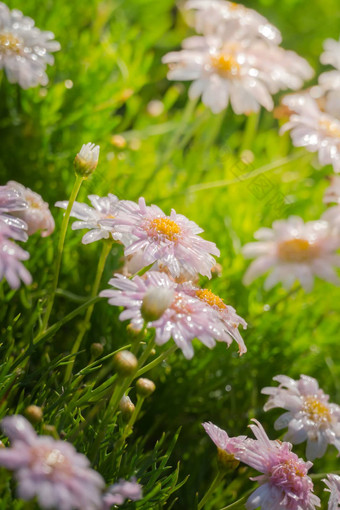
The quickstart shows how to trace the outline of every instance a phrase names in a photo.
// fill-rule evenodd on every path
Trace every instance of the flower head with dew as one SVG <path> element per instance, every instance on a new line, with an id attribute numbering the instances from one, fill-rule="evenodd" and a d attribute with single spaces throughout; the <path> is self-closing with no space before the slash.
<path id="1" fill-rule="evenodd" d="M 154 303 L 156 290 L 159 291 L 163 305 L 163 312 L 157 319 L 147 322 L 147 328 L 155 328 L 155 343 L 162 346 L 172 338 L 187 359 L 192 358 L 194 353 L 192 342 L 195 337 L 210 349 L 216 345 L 216 340 L 230 344 L 231 339 L 220 319 L 213 308 L 207 303 L 188 293 L 186 288 L 172 280 L 167 274 L 149 270 L 143 277 L 137 276 L 131 279 L 118 274 L 108 282 L 114 289 L 108 289 L 101 292 L 100 296 L 108 298 L 111 305 L 124 307 L 125 309 L 120 315 L 120 320 L 131 320 L 132 325 L 135 330 L 142 330 L 145 320 L 143 316 L 143 310 L 144 298 L 150 296 L 150 289 L 154 289 L 152 297 Z M 151 306 L 153 312 L 155 307 Z M 167 296 L 164 295 L 167 289 Z"/>
<path id="2" fill-rule="evenodd" d="M 291 216 L 288 220 L 279 220 L 274 222 L 271 228 L 261 228 L 254 235 L 258 241 L 246 244 L 243 248 L 244 257 L 257 259 L 252 262 L 245 275 L 243 281 L 245 285 L 249 285 L 254 279 L 262 275 L 272 268 L 273 270 L 266 279 L 264 286 L 266 290 L 270 289 L 280 282 L 289 290 L 297 279 L 307 292 L 312 290 L 314 282 L 314 275 L 339 286 L 340 281 L 336 272 L 332 266 L 340 267 L 340 257 L 336 252 L 340 245 L 340 239 L 334 234 L 328 222 L 321 220 L 304 223 L 300 217 Z"/>
<path id="3" fill-rule="evenodd" d="M 114 505 L 122 505 L 126 500 L 137 501 L 141 500 L 143 496 L 142 491 L 142 486 L 137 482 L 135 478 L 130 479 L 129 481 L 121 480 L 117 483 L 109 487 L 107 491 L 103 497 L 103 510 L 108 510 Z"/>
<path id="4" fill-rule="evenodd" d="M 31 275 L 21 262 L 23 260 L 27 260 L 30 254 L 12 241 L 10 239 L 25 241 L 27 237 L 25 223 L 21 220 L 2 214 L 0 217 L 0 281 L 4 278 L 7 280 L 11 288 L 16 289 L 20 287 L 20 281 L 23 281 L 28 286 L 32 281 Z"/>
<path id="5" fill-rule="evenodd" d="M 100 148 L 99 146 L 92 143 L 82 144 L 81 150 L 77 154 L 74 161 L 74 165 L 76 173 L 81 176 L 85 178 L 89 177 L 95 170 L 98 164 Z"/>
<path id="6" fill-rule="evenodd" d="M 23 416 L 13 415 L 3 419 L 1 425 L 4 432 L 10 439 L 11 447 L 0 450 L 0 466 L 12 470 L 17 481 L 17 493 L 19 498 L 29 501 L 36 497 L 41 508 L 50 509 L 71 510 L 75 509 L 84 510 L 100 510 L 102 506 L 102 490 L 104 486 L 104 481 L 100 474 L 91 469 L 89 461 L 84 455 L 77 453 L 73 446 L 66 441 L 56 440 L 49 436 L 37 436 L 30 423 Z"/>
<path id="7" fill-rule="evenodd" d="M 261 473 L 263 473 L 250 479 L 259 483 L 259 487 L 250 495 L 245 505 L 246 510 L 254 510 L 260 507 L 263 510 L 283 509 L 288 510 L 313 510 L 320 505 L 320 500 L 313 492 L 313 482 L 307 474 L 313 463 L 304 461 L 291 451 L 292 447 L 290 443 L 269 439 L 261 424 L 256 419 L 250 427 L 257 440 L 248 440 L 245 449 L 237 453 L 236 457 L 241 461 Z"/>
<path id="8" fill-rule="evenodd" d="M 301 375 L 299 380 L 294 380 L 289 377 L 283 375 L 279 375 L 273 378 L 279 383 L 279 387 L 267 387 L 263 388 L 262 393 L 269 395 L 268 401 L 264 407 L 265 411 L 275 408 L 282 408 L 287 411 L 277 419 L 274 426 L 278 430 L 289 427 L 284 439 L 296 444 L 307 441 L 306 455 L 307 459 L 312 460 L 316 458 L 320 458 L 325 454 L 328 444 L 333 444 L 340 453 L 340 406 L 328 402 L 329 398 L 319 387 L 318 382 L 313 378 L 305 375 Z"/>
<path id="9" fill-rule="evenodd" d="M 0 2 L 0 68 L 5 70 L 8 80 L 12 83 L 17 83 L 24 89 L 37 86 L 39 84 L 45 85 L 49 82 L 45 71 L 46 71 L 47 64 L 51 65 L 55 62 L 51 53 L 60 50 L 60 44 L 54 40 L 54 33 L 47 31 L 42 31 L 34 26 L 34 20 L 28 17 L 24 16 L 22 12 L 16 9 L 10 10 L 4 3 Z"/>
<path id="10" fill-rule="evenodd" d="M 236 40 L 232 38 L 203 37 L 195 36 L 183 41 L 183 50 L 169 53 L 163 57 L 163 62 L 169 65 L 168 80 L 178 80 L 193 81 L 189 89 L 189 96 L 192 100 L 202 95 L 202 102 L 215 113 L 219 113 L 227 107 L 230 101 L 235 114 L 257 112 L 262 106 L 271 111 L 273 107 L 272 94 L 287 88 L 297 89 L 301 87 L 305 79 L 309 79 L 314 72 L 306 61 L 295 53 L 274 45 L 268 45 L 262 41 Z"/>
<path id="11" fill-rule="evenodd" d="M 146 206 L 144 198 L 140 198 L 137 208 L 135 202 L 122 201 L 122 210 L 118 217 L 111 220 L 104 220 L 99 223 L 105 226 L 110 227 L 123 236 L 121 240 L 125 247 L 125 255 L 129 256 L 137 253 L 141 254 L 141 262 L 143 267 L 153 264 L 157 267 L 166 267 L 173 277 L 179 277 L 183 272 L 193 277 L 200 274 L 211 278 L 211 269 L 216 262 L 212 255 L 219 256 L 220 252 L 214 243 L 204 240 L 198 235 L 204 231 L 197 224 L 172 210 L 168 217 L 157 205 Z"/>
<path id="12" fill-rule="evenodd" d="M 12 210 L 11 214 L 25 221 L 28 228 L 28 235 L 33 235 L 36 231 L 41 230 L 41 237 L 47 237 L 54 231 L 55 225 L 53 217 L 49 209 L 49 205 L 42 198 L 39 194 L 34 192 L 30 189 L 15 181 L 8 181 L 7 186 L 16 191 L 22 198 L 26 202 L 27 206 L 25 209 Z"/>
<path id="13" fill-rule="evenodd" d="M 238 3 L 222 0 L 189 0 L 185 5 L 186 9 L 195 9 L 194 23 L 196 31 L 206 36 L 217 35 L 222 38 L 232 35 L 235 39 L 248 38 L 252 39 L 261 38 L 273 44 L 279 44 L 282 39 L 280 32 L 276 27 L 270 24 L 268 20 L 256 11 Z"/>
<path id="14" fill-rule="evenodd" d="M 102 220 L 116 218 L 120 210 L 120 201 L 114 194 L 109 194 L 105 197 L 101 197 L 97 195 L 89 195 L 88 198 L 92 205 L 92 207 L 84 203 L 75 202 L 71 210 L 71 216 L 80 220 L 73 223 L 72 230 L 86 229 L 90 230 L 82 237 L 82 244 L 88 244 L 103 239 L 107 239 L 111 238 L 118 241 L 122 240 L 123 235 L 116 231 L 110 226 L 106 226 L 101 223 Z M 59 201 L 54 205 L 67 210 L 68 201 Z"/>
<path id="15" fill-rule="evenodd" d="M 328 489 L 324 489 L 329 492 L 330 492 L 330 496 L 328 504 L 328 510 L 339 510 L 340 506 L 340 476 L 333 474 L 328 474 L 327 479 L 323 479 L 323 481 L 326 485 Z"/>
<path id="16" fill-rule="evenodd" d="M 283 104 L 287 105 L 292 112 L 289 121 L 283 125 L 280 131 L 281 134 L 289 130 L 291 131 L 291 137 L 294 145 L 298 147 L 304 147 L 311 152 L 318 152 L 319 163 L 324 166 L 330 164 L 336 173 L 340 173 L 340 121 L 331 115 L 323 112 L 319 107 L 316 101 L 308 94 L 287 95 L 283 100 Z"/>
<path id="17" fill-rule="evenodd" d="M 28 207 L 26 200 L 24 200 L 20 193 L 17 190 L 13 189 L 7 185 L 3 186 L 0 186 L 0 214 L 15 211 L 21 211 L 27 209 Z"/>

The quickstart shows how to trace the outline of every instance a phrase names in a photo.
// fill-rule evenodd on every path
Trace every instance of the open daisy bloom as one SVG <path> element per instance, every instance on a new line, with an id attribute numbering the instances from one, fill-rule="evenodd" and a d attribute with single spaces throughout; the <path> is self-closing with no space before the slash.
<path id="1" fill-rule="evenodd" d="M 326 479 L 323 480 L 326 485 L 329 488 L 325 490 L 330 492 L 330 496 L 328 504 L 328 510 L 338 510 L 340 506 L 340 476 L 333 474 L 329 474 Z"/>
<path id="2" fill-rule="evenodd" d="M 293 216 L 286 220 L 274 221 L 272 228 L 261 228 L 253 236 L 259 241 L 246 244 L 243 249 L 244 256 L 248 258 L 256 258 L 249 267 L 243 279 L 244 284 L 248 285 L 256 278 L 262 275 L 272 268 L 273 270 L 266 280 L 264 286 L 267 291 L 280 281 L 289 290 L 297 279 L 306 291 L 311 291 L 314 281 L 314 275 L 319 277 L 336 285 L 340 283 L 339 277 L 332 266 L 340 267 L 340 257 L 336 252 L 340 245 L 340 240 L 332 231 L 328 222 L 321 220 L 304 223 L 301 218 Z"/>
<path id="3" fill-rule="evenodd" d="M 22 12 L 16 9 L 10 10 L 4 3 L 0 2 L 0 69 L 5 69 L 8 80 L 12 83 L 18 83 L 22 88 L 27 89 L 38 85 L 39 84 L 45 85 L 49 82 L 45 71 L 47 64 L 53 65 L 54 59 L 50 53 L 60 50 L 60 44 L 54 40 L 54 35 L 52 32 L 42 31 L 35 27 L 32 19 L 23 15 Z"/>
<path id="4" fill-rule="evenodd" d="M 15 477 L 18 483 L 17 488 L 18 497 L 27 501 L 36 497 L 41 507 L 47 509 L 54 508 L 62 510 L 80 509 L 85 510 L 101 510 L 103 504 L 101 491 L 104 487 L 104 481 L 100 474 L 91 469 L 89 461 L 84 455 L 77 453 L 73 446 L 66 441 L 56 440 L 49 436 L 37 436 L 29 422 L 19 414 L 2 419 L 2 430 L 11 439 L 11 447 L 0 450 L 0 465 L 15 472 Z"/>
<path id="5" fill-rule="evenodd" d="M 242 338 L 237 330 L 239 324 L 246 326 L 245 321 L 238 316 L 232 308 L 229 315 L 230 322 L 223 321 L 215 308 L 196 295 L 191 288 L 189 293 L 187 287 L 173 281 L 167 274 L 149 270 L 143 277 L 136 276 L 131 280 L 121 275 L 117 275 L 108 282 L 114 289 L 101 291 L 100 296 L 109 298 L 109 304 L 116 306 L 122 306 L 126 309 L 119 315 L 121 320 L 130 319 L 134 329 L 141 330 L 146 320 L 148 328 L 155 328 L 155 340 L 157 345 L 163 345 L 172 338 L 187 359 L 192 358 L 194 353 L 192 342 L 195 337 L 208 347 L 212 348 L 216 345 L 216 341 L 221 341 L 230 345 L 233 337 L 239 344 L 241 354 L 247 351 Z M 155 320 L 150 320 L 153 312 Z M 157 295 L 159 303 L 156 307 Z"/>
<path id="6" fill-rule="evenodd" d="M 220 252 L 214 243 L 203 239 L 198 235 L 204 231 L 195 223 L 187 219 L 184 215 L 178 214 L 172 209 L 171 213 L 168 217 L 157 205 L 146 206 L 144 198 L 139 198 L 138 206 L 134 202 L 122 201 L 120 214 L 116 218 L 100 221 L 101 225 L 112 229 L 121 235 L 121 241 L 125 246 L 125 256 L 139 254 L 141 267 L 145 267 L 155 263 L 156 269 L 165 267 L 174 278 L 180 277 L 183 272 L 194 278 L 198 273 L 211 278 L 211 270 L 216 262 L 212 255 L 219 256 Z"/>
<path id="7" fill-rule="evenodd" d="M 16 289 L 20 287 L 20 283 L 21 279 L 27 286 L 32 282 L 32 278 L 28 270 L 23 265 L 21 261 L 29 259 L 29 253 L 9 239 L 14 239 L 22 241 L 26 239 L 27 235 L 26 234 L 25 224 L 16 218 L 11 219 L 8 217 L 11 223 L 6 222 L 5 215 L 0 215 L 0 281 L 4 278 L 7 280 L 11 288 Z"/>
<path id="8" fill-rule="evenodd" d="M 284 438 L 294 444 L 298 444 L 307 441 L 306 455 L 309 460 L 322 457 L 325 453 L 328 444 L 333 444 L 340 453 L 340 406 L 328 402 L 329 398 L 319 387 L 317 381 L 313 378 L 305 375 L 301 375 L 300 379 L 296 381 L 284 375 L 278 375 L 272 379 L 280 383 L 278 387 L 267 387 L 263 388 L 262 393 L 270 395 L 269 399 L 264 408 L 265 411 L 278 407 L 288 411 L 278 418 L 275 423 L 275 428 L 278 430 L 288 427 L 288 431 Z"/>
<path id="9" fill-rule="evenodd" d="M 15 181 L 8 181 L 7 186 L 16 191 L 27 205 L 25 209 L 12 210 L 12 214 L 25 221 L 27 228 L 28 235 L 33 235 L 36 231 L 41 230 L 41 237 L 47 237 L 54 231 L 55 225 L 53 217 L 50 212 L 48 203 L 46 203 L 38 193 L 34 192 L 30 189 Z"/>

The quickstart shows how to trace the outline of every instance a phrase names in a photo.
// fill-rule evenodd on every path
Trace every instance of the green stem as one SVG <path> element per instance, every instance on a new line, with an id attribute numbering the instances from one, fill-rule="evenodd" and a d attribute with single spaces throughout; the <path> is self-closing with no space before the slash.
<path id="1" fill-rule="evenodd" d="M 104 240 L 100 257 L 98 264 L 97 271 L 91 294 L 92 299 L 97 296 L 102 276 L 105 266 L 106 261 L 111 249 L 112 245 L 111 240 Z M 82 341 L 85 334 L 88 329 L 94 308 L 94 303 L 88 307 L 86 313 L 85 318 L 81 325 L 79 333 L 74 343 L 72 349 L 70 353 L 75 355 L 78 351 L 80 347 Z M 65 375 L 64 382 L 66 383 L 70 378 L 72 374 L 72 371 L 75 360 L 75 356 L 70 364 L 67 365 Z"/>
<path id="2" fill-rule="evenodd" d="M 325 473 L 315 474 L 311 474 L 309 475 L 312 480 L 322 480 L 323 478 L 327 478 L 327 475 L 330 474 L 340 475 L 340 471 L 333 471 L 330 473 Z"/>
<path id="3" fill-rule="evenodd" d="M 257 112 L 258 113 L 253 113 L 248 116 L 246 122 L 244 133 L 242 141 L 239 152 L 242 153 L 245 149 L 250 149 L 257 130 L 259 118 L 259 113 Z"/>
<path id="4" fill-rule="evenodd" d="M 169 356 L 174 352 L 175 352 L 178 348 L 176 344 L 172 346 L 167 350 L 159 356 L 139 370 L 138 371 L 136 375 L 138 378 L 142 375 L 155 367 L 161 363 Z"/>
<path id="5" fill-rule="evenodd" d="M 84 179 L 82 176 L 76 175 L 76 178 L 71 194 L 66 211 L 63 217 L 57 249 L 57 253 L 55 262 L 55 266 L 54 275 L 53 279 L 51 292 L 47 304 L 45 314 L 42 325 L 42 330 L 43 332 L 47 329 L 48 323 L 53 306 L 59 277 L 60 270 L 63 251 L 66 234 L 70 216 L 71 210 L 74 203 L 78 194 L 80 187 Z"/>
<path id="6" fill-rule="evenodd" d="M 198 502 L 197 510 L 201 510 L 212 494 L 219 485 L 223 478 L 225 474 L 223 471 L 219 471 L 213 481 L 209 488 L 199 503 Z"/>

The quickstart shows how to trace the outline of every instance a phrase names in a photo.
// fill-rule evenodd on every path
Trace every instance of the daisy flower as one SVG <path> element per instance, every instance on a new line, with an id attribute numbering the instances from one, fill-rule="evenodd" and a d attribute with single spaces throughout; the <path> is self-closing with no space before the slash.
<path id="1" fill-rule="evenodd" d="M 15 415 L 4 418 L 1 425 L 4 432 L 10 439 L 12 447 L 0 449 L 0 465 L 13 471 L 17 482 L 17 493 L 19 498 L 28 501 L 36 497 L 40 506 L 45 509 L 76 510 L 98 510 L 102 508 L 102 496 L 101 492 L 104 487 L 104 480 L 98 473 L 91 469 L 88 459 L 83 455 L 78 453 L 70 443 L 60 440 L 56 440 L 49 436 L 37 436 L 31 425 L 23 416 Z"/>
<path id="2" fill-rule="evenodd" d="M 237 3 L 221 0 L 190 0 L 185 4 L 185 9 L 195 9 L 195 25 L 196 31 L 205 35 L 217 35 L 221 37 L 232 34 L 236 38 L 255 38 L 260 37 L 274 44 L 279 44 L 282 39 L 280 32 L 276 27 L 269 23 L 267 19 L 254 10 Z"/>
<path id="3" fill-rule="evenodd" d="M 333 39 L 326 39 L 324 42 L 324 50 L 325 50 L 322 54 L 320 58 L 321 63 L 325 64 L 329 64 L 336 68 L 340 71 L 340 39 L 337 41 Z"/>
<path id="4" fill-rule="evenodd" d="M 298 147 L 304 147 L 310 152 L 318 152 L 319 163 L 324 166 L 330 164 L 336 173 L 340 173 L 340 121 L 331 115 L 321 111 L 316 101 L 309 94 L 299 94 L 285 97 L 282 102 L 286 105 L 293 111 L 288 122 L 283 125 L 280 131 L 281 134 L 290 130 L 293 144 Z"/>
<path id="5" fill-rule="evenodd" d="M 23 210 L 28 208 L 26 201 L 22 198 L 19 192 L 11 188 L 7 185 L 3 186 L 0 186 L 0 214 L 9 212 L 14 211 Z"/>
<path id="6" fill-rule="evenodd" d="M 256 258 L 249 267 L 243 279 L 244 284 L 248 285 L 256 278 L 262 275 L 272 268 L 273 270 L 266 280 L 264 286 L 267 291 L 281 281 L 286 289 L 290 289 L 297 279 L 306 291 L 312 291 L 315 275 L 338 286 L 340 281 L 338 276 L 332 266 L 340 267 L 340 257 L 336 252 L 340 245 L 340 239 L 334 235 L 328 222 L 321 220 L 304 223 L 300 217 L 291 216 L 288 220 L 280 220 L 273 223 L 272 228 L 261 228 L 253 236 L 259 241 L 246 244 L 243 249 L 244 256 L 248 258 Z"/>
<path id="7" fill-rule="evenodd" d="M 17 83 L 24 89 L 37 86 L 39 84 L 45 85 L 49 82 L 45 71 L 48 64 L 53 65 L 54 59 L 50 53 L 60 50 L 60 44 L 53 40 L 55 35 L 51 32 L 43 31 L 34 26 L 34 20 L 28 17 L 24 16 L 22 12 L 16 9 L 10 10 L 4 3 L 0 2 L 0 68 L 5 70 L 8 80 L 12 83 Z"/>
<path id="8" fill-rule="evenodd" d="M 284 438 L 294 444 L 299 444 L 307 440 L 306 457 L 310 460 L 321 457 L 325 454 L 328 444 L 333 444 L 340 453 L 340 406 L 328 402 L 329 398 L 319 387 L 317 381 L 313 378 L 305 375 L 301 375 L 299 380 L 294 380 L 289 377 L 282 375 L 278 375 L 272 379 L 280 383 L 278 387 L 265 387 L 261 392 L 270 396 L 264 408 L 265 411 L 278 407 L 288 410 L 277 419 L 274 426 L 276 430 L 280 430 L 288 426 L 288 431 Z"/>
<path id="9" fill-rule="evenodd" d="M 249 425 L 256 438 L 247 442 L 245 450 L 237 455 L 241 461 L 263 474 L 250 479 L 261 485 L 250 496 L 245 505 L 246 510 L 254 510 L 260 507 L 263 510 L 283 509 L 288 510 L 313 510 L 320 505 L 320 500 L 313 492 L 313 482 L 307 474 L 313 463 L 304 461 L 291 451 L 292 447 L 290 443 L 269 439 L 261 424 L 254 419 L 255 424 Z"/>
<path id="10" fill-rule="evenodd" d="M 231 344 L 231 338 L 224 323 L 220 319 L 214 308 L 202 300 L 187 292 L 187 288 L 173 281 L 167 274 L 149 270 L 143 277 L 135 276 L 132 280 L 118 274 L 108 282 L 114 289 L 108 289 L 101 292 L 99 296 L 109 298 L 109 304 L 116 306 L 122 306 L 126 309 L 119 316 L 120 320 L 130 320 L 134 330 L 141 330 L 144 325 L 143 310 L 144 297 L 150 296 L 150 289 L 153 289 L 153 301 L 155 299 L 156 288 L 159 292 L 163 304 L 164 312 L 157 319 L 147 322 L 147 328 L 155 328 L 155 343 L 162 346 L 172 338 L 187 359 L 191 359 L 194 353 L 192 341 L 195 337 L 210 349 L 216 345 L 216 340 Z M 168 290 L 166 298 L 164 294 L 164 289 Z"/>
<path id="11" fill-rule="evenodd" d="M 135 478 L 132 478 L 130 481 L 122 480 L 108 488 L 107 492 L 103 495 L 103 510 L 108 510 L 114 505 L 122 505 L 126 500 L 137 501 L 143 498 L 141 485 L 137 483 Z"/>
<path id="12" fill-rule="evenodd" d="M 125 247 L 125 257 L 138 253 L 142 256 L 143 268 L 154 263 L 158 268 L 166 267 L 173 277 L 179 277 L 184 272 L 194 278 L 198 273 L 211 278 L 211 269 L 216 262 L 212 255 L 219 256 L 220 252 L 214 243 L 205 240 L 197 235 L 204 231 L 195 223 L 172 209 L 170 216 L 166 216 L 162 210 L 155 205 L 146 206 L 144 198 L 140 198 L 137 207 L 134 202 L 122 201 L 121 213 L 114 219 L 101 221 L 100 224 L 112 228 L 122 236 L 121 240 Z"/>
<path id="13" fill-rule="evenodd" d="M 340 70 L 334 70 L 327 72 L 321 74 L 318 79 L 319 89 L 321 93 L 321 100 L 323 103 L 323 110 L 328 114 L 340 121 Z"/>
<path id="14" fill-rule="evenodd" d="M 7 186 L 17 192 L 20 196 L 26 202 L 27 206 L 25 209 L 12 210 L 12 214 L 25 221 L 28 229 L 28 235 L 33 235 L 36 231 L 41 230 L 41 237 L 47 237 L 54 231 L 55 225 L 53 217 L 50 212 L 48 203 L 45 202 L 39 194 L 34 192 L 30 189 L 15 181 L 8 181 Z"/>
<path id="15" fill-rule="evenodd" d="M 0 281 L 4 278 L 7 280 L 11 288 L 15 289 L 19 288 L 21 279 L 28 286 L 32 281 L 31 275 L 21 262 L 23 260 L 27 260 L 30 254 L 9 239 L 26 240 L 25 227 L 24 222 L 15 218 L 5 217 L 5 215 L 0 215 Z"/>
<path id="16" fill-rule="evenodd" d="M 202 424 L 202 425 L 210 438 L 219 449 L 224 451 L 230 455 L 237 457 L 238 453 L 245 450 L 246 445 L 249 440 L 246 436 L 229 437 L 227 432 L 217 426 L 211 422 L 206 422 Z"/>
<path id="17" fill-rule="evenodd" d="M 71 216 L 80 220 L 73 223 L 72 230 L 86 229 L 90 230 L 82 237 L 82 244 L 88 244 L 103 239 L 113 238 L 115 240 L 121 240 L 124 236 L 117 232 L 111 226 L 105 226 L 100 222 L 104 219 L 115 218 L 119 212 L 120 208 L 120 201 L 114 194 L 108 194 L 108 197 L 101 197 L 97 195 L 89 195 L 88 198 L 90 200 L 92 207 L 86 204 L 75 201 L 71 211 Z M 66 210 L 68 205 L 68 201 L 57 201 L 55 206 Z"/>
<path id="18" fill-rule="evenodd" d="M 269 46 L 262 41 L 251 41 L 230 39 L 221 39 L 214 37 L 200 37 L 196 36 L 183 41 L 183 50 L 178 52 L 171 52 L 163 57 L 163 62 L 169 65 L 168 79 L 193 81 L 189 89 L 189 96 L 192 100 L 202 95 L 202 102 L 211 109 L 213 113 L 218 113 L 227 107 L 230 100 L 233 110 L 237 114 L 256 112 L 263 106 L 268 110 L 272 110 L 273 106 L 272 94 L 287 88 L 297 89 L 301 87 L 305 79 L 309 79 L 314 72 L 306 61 L 295 53 L 276 46 Z"/>
<path id="19" fill-rule="evenodd" d="M 328 510 L 339 510 L 340 506 L 340 476 L 334 474 L 331 474 L 327 475 L 328 480 L 327 478 L 323 480 L 326 485 L 329 488 L 325 490 L 330 492 L 330 496 L 328 504 Z"/>

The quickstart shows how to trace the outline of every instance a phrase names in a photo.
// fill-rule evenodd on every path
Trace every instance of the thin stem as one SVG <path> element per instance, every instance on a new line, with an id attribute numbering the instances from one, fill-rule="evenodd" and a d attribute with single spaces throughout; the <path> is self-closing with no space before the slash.
<path id="1" fill-rule="evenodd" d="M 117 466 L 117 470 L 119 470 L 122 458 L 123 451 L 126 439 L 131 433 L 134 425 L 137 419 L 140 412 L 145 399 L 145 397 L 138 396 L 136 406 L 131 417 L 130 418 L 125 428 L 121 437 L 117 443 L 116 447 L 116 451 L 118 452 Z"/>
<path id="2" fill-rule="evenodd" d="M 247 149 L 250 149 L 257 130 L 259 118 L 259 113 L 257 112 L 249 115 L 248 116 L 246 122 L 245 128 L 242 141 L 240 148 L 240 153 Z"/>
<path id="3" fill-rule="evenodd" d="M 330 474 L 340 475 L 340 471 L 333 471 L 330 473 L 325 473 L 311 474 L 309 475 L 312 480 L 320 480 L 324 478 L 327 478 L 327 475 Z"/>
<path id="4" fill-rule="evenodd" d="M 92 289 L 91 294 L 92 299 L 97 296 L 102 276 L 105 266 L 106 261 L 111 249 L 112 245 L 111 240 L 105 240 L 103 243 L 102 250 L 98 264 L 97 271 L 94 283 Z M 72 349 L 70 353 L 75 355 L 79 349 L 84 336 L 89 327 L 95 303 L 94 303 L 88 307 L 86 313 L 85 318 L 80 327 L 79 333 L 74 343 Z M 65 375 L 64 382 L 66 383 L 70 378 L 72 374 L 72 371 L 75 360 L 75 356 L 70 364 L 67 365 Z"/>
<path id="5" fill-rule="evenodd" d="M 198 502 L 197 510 L 201 510 L 212 494 L 218 486 L 222 480 L 225 474 L 225 472 L 221 471 L 219 471 L 213 481 L 209 488 L 199 503 Z"/>
<path id="6" fill-rule="evenodd" d="M 72 207 L 77 196 L 81 185 L 84 179 L 82 176 L 76 175 L 76 178 L 71 194 L 66 211 L 63 217 L 57 249 L 55 264 L 54 275 L 53 279 L 51 292 L 47 304 L 45 314 L 42 325 L 42 330 L 43 332 L 47 329 L 48 323 L 53 306 L 59 277 L 60 270 L 63 251 L 66 234 Z"/>
<path id="7" fill-rule="evenodd" d="M 176 344 L 172 346 L 167 350 L 159 356 L 139 370 L 138 371 L 136 375 L 136 377 L 140 377 L 142 375 L 155 367 L 161 363 L 169 356 L 174 352 L 175 352 L 178 348 Z"/>

